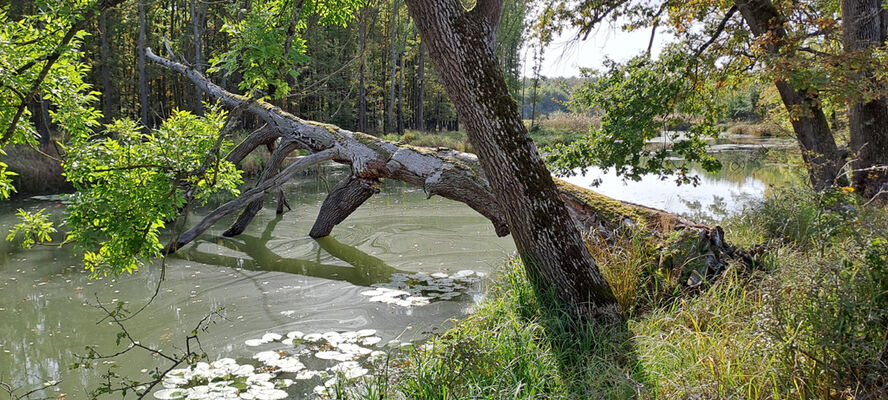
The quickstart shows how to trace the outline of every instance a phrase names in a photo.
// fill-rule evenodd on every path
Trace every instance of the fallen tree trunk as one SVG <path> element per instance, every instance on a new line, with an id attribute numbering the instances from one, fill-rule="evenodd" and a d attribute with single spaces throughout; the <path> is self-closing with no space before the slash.
<path id="1" fill-rule="evenodd" d="M 502 206 L 494 198 L 476 155 L 443 148 L 425 148 L 390 142 L 358 132 L 349 131 L 333 125 L 303 120 L 269 104 L 226 91 L 192 68 L 156 55 L 148 48 L 145 53 L 151 60 L 186 76 L 207 94 L 231 108 L 239 107 L 265 121 L 266 126 L 250 135 L 230 153 L 227 160 L 237 162 L 261 145 L 278 138 L 281 142 L 276 148 L 256 187 L 244 191 L 236 198 L 218 207 L 169 246 L 168 251 L 173 252 L 192 241 L 224 217 L 235 212 L 242 211 L 234 225 L 225 232 L 225 237 L 241 234 L 260 209 L 267 194 L 278 193 L 280 186 L 308 167 L 329 160 L 351 166 L 352 174 L 335 187 L 324 202 L 310 234 L 314 238 L 328 236 L 335 225 L 341 222 L 378 191 L 375 184 L 385 178 L 399 180 L 422 188 L 429 197 L 437 195 L 466 204 L 491 221 L 498 236 L 509 235 Z M 751 264 L 752 259 L 744 252 L 725 242 L 722 228 L 697 224 L 675 214 L 613 199 L 557 179 L 557 189 L 571 216 L 582 232 L 610 239 L 627 229 L 643 229 L 671 252 L 661 255 L 659 262 L 663 268 L 681 268 L 689 286 L 695 286 L 704 281 L 706 277 L 718 272 L 732 259 Z M 312 152 L 278 172 L 285 157 L 297 148 Z M 678 242 L 683 250 L 673 251 Z"/>

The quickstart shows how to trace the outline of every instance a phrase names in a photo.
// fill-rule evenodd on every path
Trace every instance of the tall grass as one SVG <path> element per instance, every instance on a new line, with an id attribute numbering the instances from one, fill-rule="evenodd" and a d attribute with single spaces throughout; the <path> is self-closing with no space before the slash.
<path id="1" fill-rule="evenodd" d="M 610 253 L 592 245 L 595 257 L 625 310 L 625 323 L 587 325 L 578 329 L 569 329 L 563 317 L 540 306 L 539 296 L 527 281 L 521 262 L 512 260 L 503 267 L 476 312 L 421 348 L 395 360 L 384 376 L 371 379 L 387 382 L 384 390 L 375 390 L 373 398 L 445 399 L 508 398 L 622 399 L 627 398 L 688 399 L 885 399 L 888 385 L 888 211 L 859 206 L 849 197 L 790 191 L 771 196 L 742 215 L 726 222 L 729 241 L 767 244 L 758 270 L 732 265 L 703 291 L 689 292 L 666 290 L 651 263 L 652 249 L 631 235 L 618 240 Z"/>

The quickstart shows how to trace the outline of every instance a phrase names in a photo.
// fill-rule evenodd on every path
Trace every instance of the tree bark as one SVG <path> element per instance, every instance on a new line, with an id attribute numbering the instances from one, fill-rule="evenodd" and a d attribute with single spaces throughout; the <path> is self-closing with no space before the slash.
<path id="1" fill-rule="evenodd" d="M 419 48 L 419 52 L 417 68 L 417 92 L 415 108 L 415 129 L 423 132 L 427 130 L 426 127 L 424 113 L 424 93 L 425 71 L 424 47 L 420 41 Z"/>
<path id="2" fill-rule="evenodd" d="M 368 133 L 367 106 L 367 94 L 365 82 L 366 60 L 366 12 L 366 7 L 361 10 L 359 17 L 359 47 L 360 55 L 359 78 L 358 127 L 358 131 Z"/>
<path id="3" fill-rule="evenodd" d="M 272 151 L 272 155 L 266 167 L 261 174 L 259 178 L 260 183 L 267 181 L 279 173 L 281 166 L 288 155 L 293 151 L 302 147 L 298 142 L 290 140 L 282 143 Z M 263 207 L 264 197 L 261 197 L 253 201 L 245 208 L 229 229 L 223 232 L 223 236 L 229 237 L 238 235 L 243 232 L 258 212 Z M 278 202 L 281 207 L 285 201 L 281 191 L 278 191 Z"/>
<path id="4" fill-rule="evenodd" d="M 811 182 L 814 189 L 820 191 L 832 186 L 845 184 L 842 171 L 845 155 L 839 150 L 819 100 L 816 88 L 808 87 L 795 87 L 786 80 L 779 79 L 774 82 L 785 106 L 790 115 L 792 125 L 802 151 L 802 155 L 808 169 Z M 783 26 L 785 18 L 770 0 L 736 0 L 735 4 L 755 37 L 767 39 L 766 51 L 772 56 L 781 57 L 781 49 L 786 43 L 788 36 Z"/>
<path id="5" fill-rule="evenodd" d="M 888 204 L 888 97 L 883 95 L 872 99 L 860 101 L 849 105 L 849 122 L 850 144 L 852 154 L 853 184 L 862 196 L 869 198 L 879 196 L 877 200 L 883 204 Z M 844 48 L 848 57 L 852 59 L 858 56 L 871 57 L 873 50 L 884 45 L 887 33 L 888 12 L 882 8 L 882 0 L 843 0 L 841 4 L 843 15 L 843 36 Z M 879 87 L 871 69 L 860 71 L 859 79 Z"/>
<path id="6" fill-rule="evenodd" d="M 110 45 L 107 19 L 110 11 L 104 9 L 99 16 L 99 28 L 101 35 L 101 41 L 100 45 L 102 61 L 101 65 L 102 85 L 102 109 L 104 121 L 109 124 L 113 118 L 112 111 L 111 63 Z"/>
<path id="7" fill-rule="evenodd" d="M 198 0 L 191 0 L 190 5 L 190 12 L 192 21 L 193 33 L 193 40 L 195 55 L 195 69 L 200 72 L 203 71 L 202 66 L 203 64 L 200 31 L 200 18 L 199 11 L 196 4 Z M 203 115 L 203 96 L 201 88 L 196 85 L 195 88 L 195 113 L 198 115 Z"/>
<path id="8" fill-rule="evenodd" d="M 395 106 L 395 98 L 396 72 L 398 63 L 397 58 L 396 33 L 397 30 L 398 0 L 392 0 L 390 31 L 390 39 L 391 59 L 389 95 L 387 132 L 392 132 L 396 130 L 394 117 L 395 118 L 394 110 Z"/>
<path id="9" fill-rule="evenodd" d="M 407 0 L 407 6 L 445 88 L 456 108 L 479 159 L 497 202 L 502 206 L 508 226 L 532 283 L 539 292 L 555 295 L 576 322 L 589 321 L 599 316 L 620 314 L 614 295 L 587 249 L 556 188 L 553 180 L 524 126 L 516 104 L 509 91 L 495 54 L 495 33 L 503 0 L 479 0 L 473 10 L 466 11 L 459 0 Z"/>
<path id="10" fill-rule="evenodd" d="M 140 106 L 141 122 L 143 127 L 150 128 L 149 117 L 149 103 L 148 98 L 149 94 L 148 81 L 146 67 L 146 60 L 145 56 L 147 23 L 144 6 L 144 0 L 140 0 L 138 5 L 140 26 L 138 41 L 139 61 L 139 69 L 140 89 L 139 93 L 140 99 Z"/>
<path id="11" fill-rule="evenodd" d="M 334 227 L 343 221 L 373 195 L 380 191 L 377 187 L 378 181 L 364 179 L 348 176 L 334 187 L 324 201 L 314 224 L 309 234 L 311 238 L 321 238 L 329 235 Z"/>

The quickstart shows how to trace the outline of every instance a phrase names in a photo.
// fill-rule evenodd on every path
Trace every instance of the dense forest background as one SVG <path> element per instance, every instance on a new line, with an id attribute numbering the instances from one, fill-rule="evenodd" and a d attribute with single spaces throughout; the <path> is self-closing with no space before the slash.
<path id="1" fill-rule="evenodd" d="M 274 102 L 277 106 L 302 118 L 322 121 L 377 135 L 413 129 L 423 131 L 458 131 L 458 118 L 433 69 L 403 2 L 393 1 L 372 1 L 365 4 L 353 23 L 320 27 L 317 14 L 310 14 L 301 30 L 299 69 L 283 73 L 290 88 L 289 93 Z M 146 126 L 155 127 L 175 108 L 201 113 L 204 99 L 184 76 L 139 58 L 140 50 L 147 47 L 163 52 L 165 46 L 203 71 L 214 81 L 236 93 L 245 78 L 240 74 L 212 70 L 213 56 L 229 52 L 232 36 L 250 33 L 228 29 L 254 12 L 252 1 L 214 2 L 187 0 L 143 0 L 139 2 L 125 2 L 119 7 L 105 11 L 88 26 L 82 49 L 90 70 L 85 78 L 101 96 L 101 108 L 106 122 L 123 117 L 142 119 Z M 522 48 L 528 39 L 525 18 L 529 4 L 526 0 L 508 0 L 505 4 L 497 49 L 502 68 L 516 97 L 527 97 L 526 114 L 530 118 L 533 93 L 522 93 L 522 82 L 530 86 L 537 80 L 522 80 L 521 62 Z M 35 2 L 11 2 L 10 19 L 37 12 Z M 281 52 L 273 43 L 255 42 L 256 52 Z M 549 97 L 537 95 L 541 103 L 539 113 L 556 108 Z M 254 127 L 258 121 L 245 117 L 244 128 Z M 139 97 L 144 85 L 147 97 Z M 267 29 L 293 29 L 285 26 Z"/>

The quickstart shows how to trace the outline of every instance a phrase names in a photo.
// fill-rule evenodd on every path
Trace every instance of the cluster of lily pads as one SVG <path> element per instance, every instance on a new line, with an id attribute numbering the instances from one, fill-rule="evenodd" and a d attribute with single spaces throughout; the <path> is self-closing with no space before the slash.
<path id="1" fill-rule="evenodd" d="M 155 392 L 154 396 L 159 399 L 241 399 L 270 400 L 287 398 L 287 393 L 283 389 L 292 385 L 296 381 L 306 381 L 317 378 L 324 380 L 323 384 L 314 387 L 313 392 L 321 397 L 328 397 L 331 389 L 342 380 L 352 380 L 366 375 L 374 362 L 385 357 L 387 353 L 379 349 L 382 340 L 372 328 L 357 331 L 316 333 L 307 334 L 297 331 L 290 332 L 285 336 L 274 333 L 267 333 L 260 338 L 245 341 L 246 345 L 252 347 L 275 343 L 278 349 L 258 352 L 253 357 L 260 365 L 240 365 L 232 359 L 223 359 L 210 363 L 198 363 L 187 368 L 173 370 L 166 374 L 162 382 L 164 389 Z M 393 339 L 384 345 L 390 348 L 399 348 L 413 346 Z M 280 376 L 284 374 L 291 374 L 285 379 Z"/>
<path id="2" fill-rule="evenodd" d="M 242 365 L 230 358 L 224 358 L 211 363 L 199 362 L 186 368 L 171 370 L 164 377 L 162 381 L 163 389 L 154 392 L 154 397 L 158 399 L 216 399 L 273 400 L 287 398 L 287 393 L 281 389 L 289 386 L 294 382 L 289 379 L 274 379 L 277 374 L 269 372 L 262 372 L 262 368 L 257 368 L 252 365 Z"/>
<path id="3" fill-rule="evenodd" d="M 423 272 L 413 274 L 401 273 L 391 274 L 389 282 L 371 285 L 375 288 L 360 293 L 365 296 L 370 296 L 369 301 L 390 304 L 404 307 L 423 306 L 437 300 L 449 300 L 462 295 L 469 285 L 473 285 L 479 282 L 485 273 L 469 270 L 462 270 L 450 275 L 442 272 L 438 272 L 430 274 Z"/>

